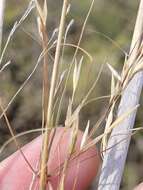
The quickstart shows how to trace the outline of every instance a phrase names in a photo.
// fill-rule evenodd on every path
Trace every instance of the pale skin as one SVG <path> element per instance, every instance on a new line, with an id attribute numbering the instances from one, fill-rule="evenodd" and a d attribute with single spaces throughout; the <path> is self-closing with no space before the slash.
<path id="1" fill-rule="evenodd" d="M 3 190 L 7 189 L 8 190 L 16 190 L 20 189 L 25 190 L 29 189 L 31 184 L 31 190 L 39 190 L 39 176 L 36 176 L 34 180 L 32 180 L 32 172 L 24 160 L 19 151 L 18 151 L 0 163 L 0 189 Z M 100 159 L 99 155 L 95 146 L 79 156 L 73 158 L 69 163 L 68 169 L 66 174 L 65 183 L 65 190 L 72 190 L 75 182 L 75 190 L 86 190 L 93 180 L 97 173 L 100 163 Z M 48 165 L 49 176 L 47 176 L 47 183 L 48 185 L 48 181 L 52 186 L 53 190 L 57 190 L 62 170 L 62 165 L 64 161 L 67 156 L 68 147 L 68 143 L 70 138 L 70 129 L 65 133 L 62 127 L 58 127 L 56 131 L 55 137 L 51 148 L 49 160 Z M 42 142 L 42 136 L 37 137 L 36 139 L 22 148 L 22 149 L 30 164 L 31 164 L 35 171 L 38 171 L 38 164 L 40 157 L 40 153 Z M 76 152 L 78 152 L 83 133 L 79 130 L 76 146 Z M 49 189 L 47 185 L 47 190 Z"/>

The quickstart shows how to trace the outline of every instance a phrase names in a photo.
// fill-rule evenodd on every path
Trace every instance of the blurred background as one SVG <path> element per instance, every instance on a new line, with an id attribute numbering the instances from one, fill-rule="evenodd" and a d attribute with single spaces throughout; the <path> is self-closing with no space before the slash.
<path id="1" fill-rule="evenodd" d="M 109 70 L 106 66 L 106 63 L 109 63 L 120 72 L 124 63 L 125 53 L 129 51 L 130 44 L 133 32 L 139 1 L 137 0 L 95 0 L 94 7 L 87 23 L 81 44 L 81 47 L 87 51 L 93 58 L 93 63 L 90 63 L 89 59 L 85 56 L 79 84 L 74 101 L 74 106 L 78 105 L 89 90 L 96 79 L 102 64 L 103 66 L 104 64 L 103 71 L 96 87 L 90 97 L 93 98 L 103 96 L 110 94 L 110 90 L 111 74 Z M 0 94 L 4 107 L 6 107 L 13 96 L 23 83 L 28 76 L 32 71 L 35 65 L 41 50 L 41 46 L 37 27 L 36 12 L 33 11 L 27 18 L 24 23 L 20 26 L 13 36 L 3 60 L 3 64 L 11 59 L 11 63 L 4 72 L 0 73 Z M 30 80 L 14 100 L 7 111 L 7 115 L 12 127 L 16 134 L 32 129 L 41 128 L 41 121 L 42 77 L 42 62 Z M 141 131 L 132 137 L 131 145 L 129 151 L 121 188 L 123 190 L 130 190 L 137 184 L 143 180 L 143 132 Z M 83 1 L 71 0 L 71 8 L 67 18 L 66 25 L 74 18 L 74 22 L 69 31 L 67 39 L 67 43 L 77 44 L 81 31 L 82 26 L 91 2 L 90 0 L 81 0 Z M 20 19 L 27 6 L 29 1 L 25 0 L 7 0 L 6 5 L 3 34 L 3 41 L 2 48 L 5 44 L 10 31 L 15 21 Z M 91 120 L 91 126 L 93 126 L 101 115 L 102 115 L 108 104 L 108 99 L 104 99 L 90 103 L 85 106 L 80 115 L 80 123 L 81 129 L 84 129 L 88 120 Z M 47 27 L 49 38 L 52 34 L 54 29 L 58 27 L 61 10 L 62 0 L 48 0 L 48 14 Z M 69 81 L 61 112 L 59 124 L 64 125 L 68 101 L 72 94 L 72 81 Z M 0 121 L 0 146 L 11 137 L 3 118 Z M 74 52 L 74 48 L 66 47 L 61 70 L 64 70 L 68 67 Z M 140 106 L 137 116 L 135 127 L 141 127 L 143 122 L 142 113 L 143 97 L 141 97 Z M 16 150 L 14 144 L 10 143 L 0 155 L 1 160 Z M 22 145 L 28 142 L 33 138 L 39 134 L 37 133 L 31 133 L 33 134 L 23 136 L 18 139 L 19 143 Z M 51 74 L 53 62 L 51 58 L 55 52 L 55 47 L 50 52 L 49 60 L 50 68 L 49 75 Z M 81 57 L 81 51 L 77 56 Z"/>

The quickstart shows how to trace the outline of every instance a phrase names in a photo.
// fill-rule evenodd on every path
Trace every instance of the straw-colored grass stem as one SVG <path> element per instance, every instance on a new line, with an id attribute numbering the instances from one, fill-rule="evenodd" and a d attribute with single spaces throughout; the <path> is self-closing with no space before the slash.
<path id="1" fill-rule="evenodd" d="M 123 92 L 118 111 L 118 117 L 127 112 L 127 110 L 132 108 L 138 104 L 142 87 L 143 74 L 141 72 L 136 74 L 132 76 L 132 80 L 130 81 L 125 81 L 126 76 L 129 71 L 130 67 L 134 64 L 140 55 L 139 49 L 142 41 L 143 25 L 143 0 L 141 0 L 139 9 L 135 28 L 131 46 L 130 50 L 130 54 L 128 60 L 126 61 L 123 69 L 122 78 L 125 82 L 124 82 L 126 87 Z M 123 173 L 125 163 L 129 145 L 131 136 L 129 134 L 127 139 L 108 151 L 106 151 L 103 162 L 100 178 L 99 183 L 98 190 L 107 190 L 111 189 L 114 190 L 118 190 L 120 187 L 120 185 Z M 136 114 L 136 110 L 134 113 L 132 113 L 123 121 L 115 128 L 112 131 L 110 139 L 109 139 L 107 148 L 108 150 L 108 147 L 113 147 L 113 145 L 120 141 L 123 136 L 119 135 L 115 135 L 121 133 L 126 130 L 127 134 L 133 127 L 135 119 Z M 127 136 L 125 135 L 124 135 L 126 139 Z"/>
<path id="2" fill-rule="evenodd" d="M 51 85 L 49 94 L 49 98 L 47 114 L 46 123 L 46 129 L 49 127 L 52 128 L 52 110 L 53 106 L 54 96 L 56 85 L 56 81 L 58 73 L 59 62 L 60 58 L 61 48 L 62 40 L 65 27 L 65 21 L 67 8 L 68 4 L 68 0 L 64 0 L 63 2 L 63 6 L 62 11 L 60 23 L 59 30 L 58 38 L 57 43 L 55 56 L 53 70 L 51 81 Z M 40 181 L 40 190 L 46 190 L 47 176 L 48 172 L 46 167 L 48 160 L 48 156 L 47 149 L 49 145 L 49 141 L 50 131 L 48 130 L 46 130 L 44 135 L 43 149 L 42 151 L 41 164 Z"/>

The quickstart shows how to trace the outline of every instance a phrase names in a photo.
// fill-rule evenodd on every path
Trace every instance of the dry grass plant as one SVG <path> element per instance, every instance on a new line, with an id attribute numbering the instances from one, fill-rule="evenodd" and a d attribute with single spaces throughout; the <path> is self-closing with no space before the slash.
<path id="1" fill-rule="evenodd" d="M 6 146 L 14 140 L 15 143 L 34 175 L 40 175 L 40 190 L 46 190 L 47 178 L 48 173 L 47 166 L 51 144 L 49 140 L 50 133 L 53 128 L 56 130 L 60 116 L 68 81 L 73 69 L 72 79 L 73 83 L 73 91 L 67 110 L 67 114 L 65 120 L 65 130 L 72 127 L 71 137 L 69 147 L 69 153 L 68 157 L 60 168 L 62 174 L 58 190 L 64 190 L 64 184 L 66 173 L 70 158 L 72 160 L 79 127 L 79 113 L 83 107 L 92 101 L 96 101 L 103 98 L 108 98 L 109 102 L 108 106 L 101 118 L 97 122 L 90 131 L 90 121 L 87 121 L 87 125 L 85 129 L 80 148 L 80 151 L 74 157 L 76 157 L 81 154 L 92 146 L 98 143 L 101 143 L 101 151 L 103 158 L 107 148 L 108 140 L 113 129 L 132 113 L 136 111 L 139 105 L 134 106 L 128 110 L 118 118 L 113 118 L 115 107 L 118 103 L 122 94 L 136 73 L 143 69 L 143 58 L 142 56 L 143 52 L 142 43 L 140 43 L 137 53 L 134 59 L 130 61 L 130 58 L 134 51 L 125 56 L 125 62 L 122 73 L 120 75 L 108 62 L 106 65 L 109 69 L 111 73 L 111 94 L 106 96 L 94 98 L 90 100 L 89 97 L 98 82 L 99 78 L 101 77 L 104 67 L 102 65 L 96 80 L 78 106 L 73 110 L 74 99 L 80 78 L 81 69 L 84 63 L 84 57 L 87 56 L 91 64 L 93 61 L 92 56 L 80 46 L 86 25 L 94 4 L 94 0 L 92 1 L 82 27 L 81 33 L 77 44 L 70 44 L 66 42 L 68 32 L 74 21 L 72 19 L 66 27 L 66 17 L 70 10 L 70 4 L 68 0 L 63 0 L 63 4 L 60 23 L 58 28 L 54 30 L 52 35 L 49 39 L 46 23 L 48 15 L 47 6 L 47 1 L 45 0 L 42 7 L 37 0 L 31 0 L 25 12 L 19 21 L 15 22 L 0 56 L 0 74 L 10 63 L 10 62 L 2 64 L 5 53 L 13 35 L 26 19 L 33 9 L 36 9 L 37 13 L 37 21 L 42 51 L 33 69 L 19 89 L 11 99 L 5 109 L 1 103 L 2 112 L 0 118 L 4 117 L 12 138 L 3 145 L 0 150 L 0 154 L 4 150 Z M 42 106 L 42 124 L 41 129 L 37 129 L 20 133 L 22 134 L 15 135 L 6 115 L 6 111 L 31 78 L 40 64 L 43 59 L 43 90 L 42 99 L 43 97 Z M 29 163 L 17 142 L 17 138 L 30 133 L 40 132 L 41 131 L 43 135 L 43 144 L 40 162 L 40 171 L 35 171 Z M 75 48 L 75 53 L 67 71 L 60 73 L 59 68 L 64 58 L 64 52 L 66 45 Z M 50 84 L 50 88 L 48 85 L 48 56 L 50 56 L 50 49 L 55 48 L 56 46 L 56 51 Z M 93 137 L 98 129 L 105 120 L 106 122 L 104 133 L 103 133 L 88 142 L 89 137 Z M 59 100 L 57 97 L 60 88 L 64 88 L 61 95 Z M 83 54 L 79 61 L 77 59 L 79 50 Z M 53 40 L 56 33 L 58 33 L 58 38 L 54 42 Z M 54 115 L 56 115 L 56 119 L 54 121 Z M 54 107 L 58 107 L 57 111 Z M 76 176 L 75 178 L 75 184 L 76 182 Z"/>

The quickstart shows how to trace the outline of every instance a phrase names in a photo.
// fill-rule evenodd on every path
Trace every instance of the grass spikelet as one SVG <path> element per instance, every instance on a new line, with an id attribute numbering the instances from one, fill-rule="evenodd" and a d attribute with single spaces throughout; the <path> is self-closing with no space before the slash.
<path id="1" fill-rule="evenodd" d="M 80 147 L 80 150 L 82 150 L 87 141 L 89 132 L 90 122 L 91 121 L 88 121 L 83 135 Z"/>
<path id="2" fill-rule="evenodd" d="M 129 54 L 128 54 L 115 42 L 109 37 L 104 34 L 100 33 L 102 37 L 106 38 L 116 46 L 125 56 L 124 66 L 121 73 L 116 70 L 110 63 L 102 64 L 95 80 L 88 88 L 88 90 L 79 103 L 75 105 L 80 80 L 82 78 L 82 74 L 81 70 L 84 69 L 83 62 L 94 63 L 94 59 L 88 50 L 84 49 L 81 44 L 87 23 L 89 17 L 93 8 L 95 0 L 91 0 L 90 6 L 87 13 L 82 26 L 77 44 L 68 42 L 68 36 L 75 21 L 72 19 L 66 24 L 66 19 L 71 10 L 71 5 L 68 0 L 63 0 L 60 22 L 59 26 L 53 30 L 50 36 L 47 27 L 48 7 L 47 0 L 43 0 L 42 6 L 39 0 L 31 0 L 28 7 L 20 19 L 14 23 L 0 57 L 0 75 L 11 63 L 11 61 L 2 64 L 8 46 L 17 29 L 21 26 L 33 9 L 36 7 L 37 15 L 37 26 L 39 33 L 40 40 L 38 42 L 41 48 L 41 52 L 33 69 L 18 90 L 11 99 L 6 107 L 3 107 L 0 102 L 1 111 L 0 118 L 4 117 L 12 138 L 3 145 L 0 150 L 0 155 L 7 145 L 13 141 L 14 141 L 25 161 L 34 174 L 31 183 L 31 190 L 34 179 L 38 176 L 40 177 L 40 185 L 39 190 L 44 190 L 48 187 L 49 190 L 53 190 L 52 183 L 47 176 L 58 176 L 60 182 L 57 190 L 65 190 L 65 181 L 69 165 L 71 161 L 77 158 L 76 169 L 76 175 L 74 180 L 73 189 L 75 189 L 78 178 L 79 163 L 78 156 L 80 155 L 98 143 L 101 148 L 101 153 L 104 160 L 107 151 L 114 146 L 108 148 L 108 143 L 112 132 L 116 127 L 136 111 L 139 105 L 132 106 L 124 113 L 117 117 L 116 109 L 123 94 L 134 77 L 136 73 L 142 71 L 143 67 L 143 48 L 142 50 L 143 43 L 138 39 L 133 45 Z M 9 107 L 31 78 L 39 65 L 41 61 L 43 64 L 43 72 L 41 77 L 43 81 L 42 90 L 42 125 L 40 129 L 30 130 L 17 135 L 15 135 L 7 117 L 6 112 Z M 63 104 L 67 111 L 63 124 L 65 128 L 64 130 L 70 130 L 70 135 L 68 147 L 68 155 L 62 163 L 58 160 L 60 166 L 50 173 L 50 169 L 47 167 L 53 142 L 62 112 L 61 112 Z M 17 138 L 29 134 L 37 132 L 41 132 L 43 138 L 40 162 L 37 163 L 37 173 L 32 167 L 26 158 L 17 142 Z M 82 109 L 90 103 L 94 101 L 102 100 L 105 99 L 109 99 L 103 113 L 90 130 L 90 126 L 93 121 L 88 120 L 80 143 L 78 152 L 76 152 L 76 145 L 78 137 L 78 133 L 81 126 L 79 126 L 79 116 Z M 111 87 L 109 95 L 98 96 L 90 99 L 96 86 L 101 78 L 103 69 L 106 64 L 111 74 Z M 73 56 L 66 62 L 65 55 L 67 47 L 74 50 Z M 49 57 L 53 63 L 51 80 L 49 82 Z M 103 132 L 96 136 L 97 129 L 102 128 L 104 124 Z M 137 131 L 141 129 L 140 127 L 136 129 L 127 131 L 123 131 L 124 133 Z M 67 94 L 68 105 L 64 104 L 64 97 L 66 100 L 66 90 Z M 67 91 L 69 86 L 72 88 L 71 92 Z M 53 52 L 49 53 L 51 49 Z"/>

